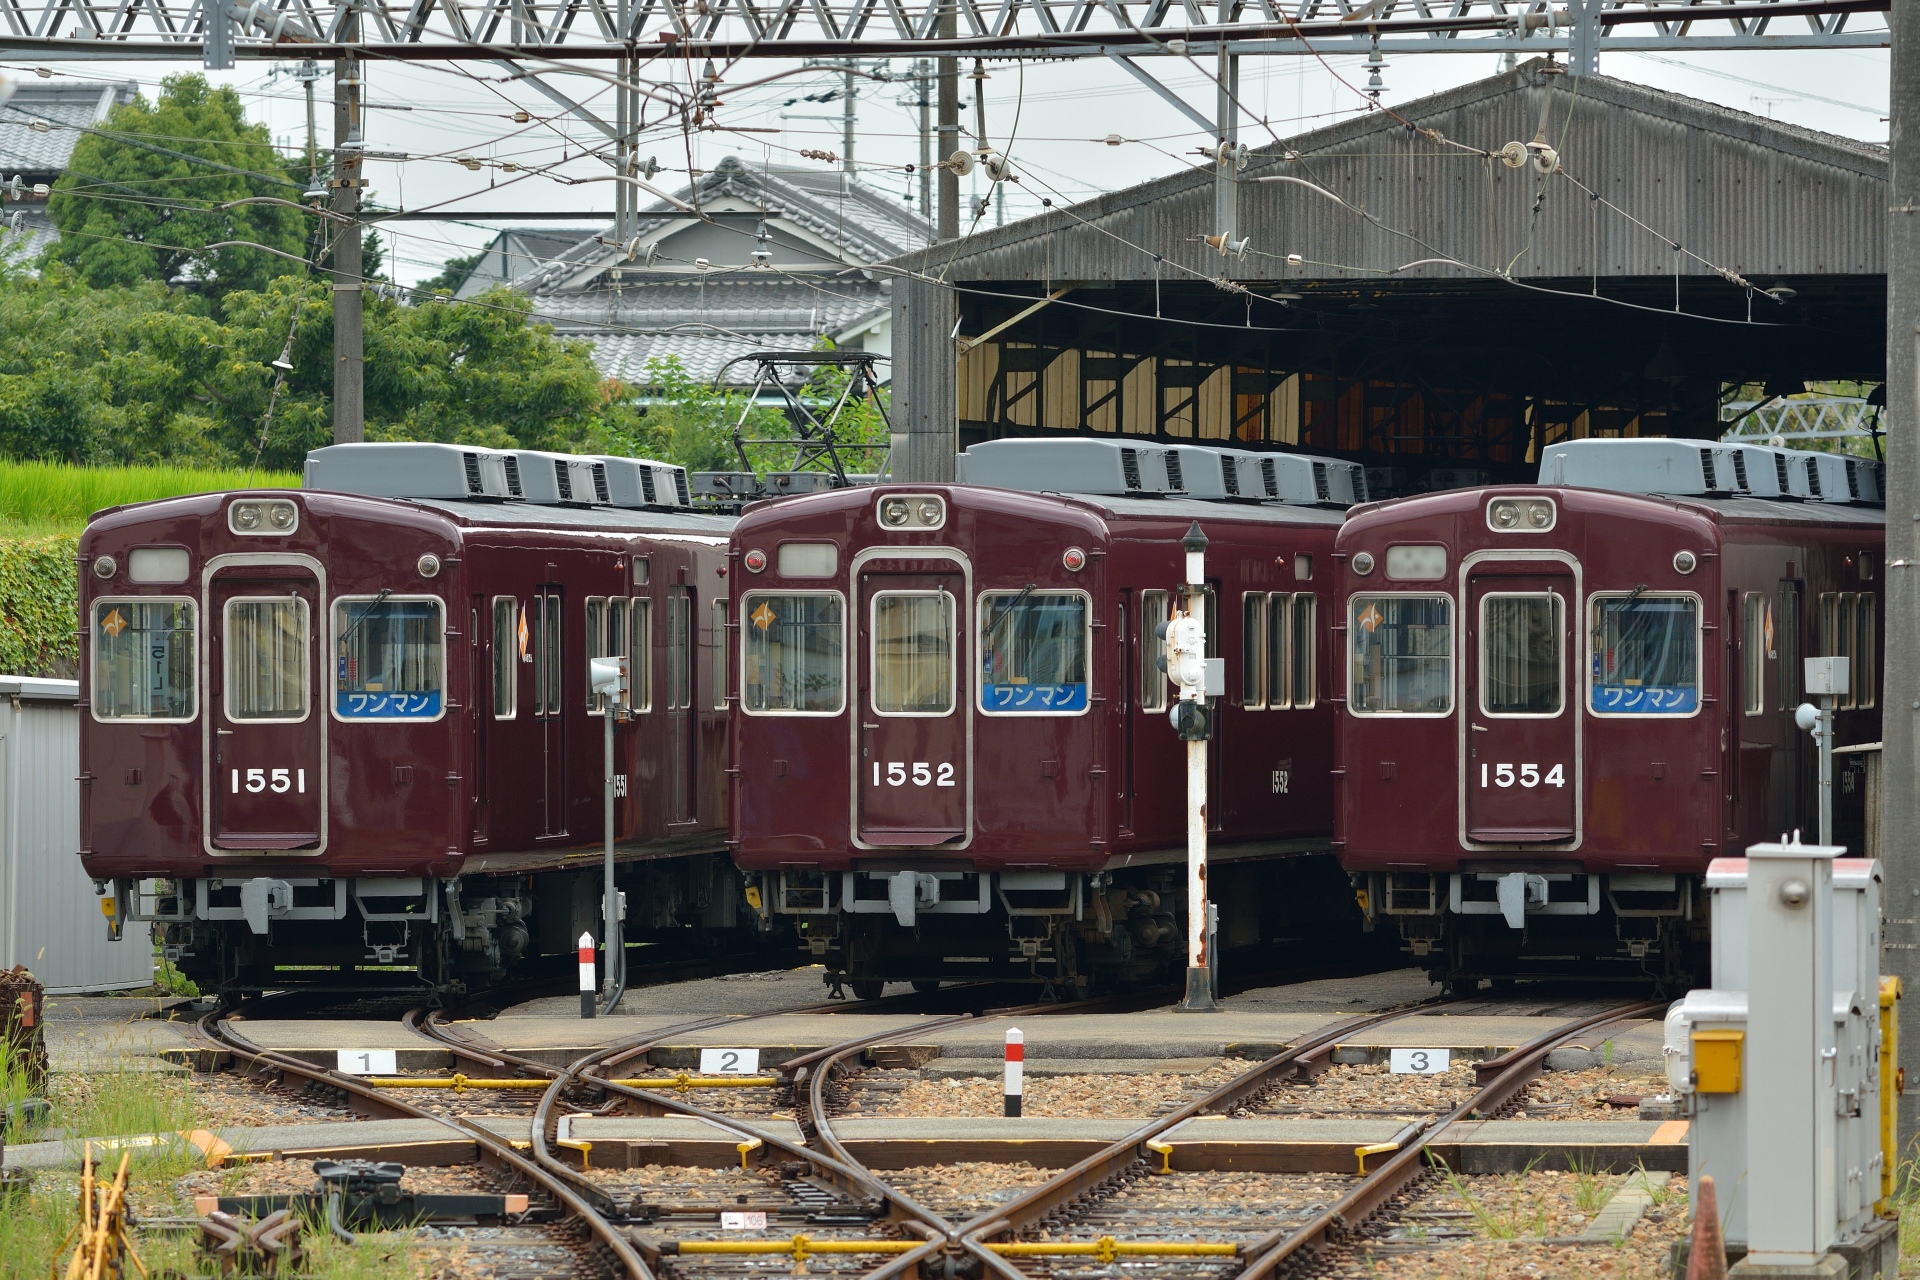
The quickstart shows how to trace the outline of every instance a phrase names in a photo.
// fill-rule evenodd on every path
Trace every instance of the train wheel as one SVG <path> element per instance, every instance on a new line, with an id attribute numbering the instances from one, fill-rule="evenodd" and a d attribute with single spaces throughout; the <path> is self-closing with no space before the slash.
<path id="1" fill-rule="evenodd" d="M 848 985 L 856 999 L 864 1001 L 876 1000 L 881 998 L 884 990 L 884 982 L 880 980 L 864 979 L 851 980 Z"/>
<path id="2" fill-rule="evenodd" d="M 931 993 L 939 989 L 941 985 L 940 980 L 912 980 L 911 985 L 913 990 L 917 993 L 926 994 Z"/>

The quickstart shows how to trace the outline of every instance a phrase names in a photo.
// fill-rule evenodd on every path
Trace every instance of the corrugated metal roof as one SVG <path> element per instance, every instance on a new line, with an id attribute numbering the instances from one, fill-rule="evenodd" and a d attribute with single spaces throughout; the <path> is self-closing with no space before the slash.
<path id="1" fill-rule="evenodd" d="M 1238 190 L 1239 234 L 1250 237 L 1253 252 L 1226 265 L 1236 281 L 1485 278 L 1493 271 L 1542 280 L 1710 274 L 1718 267 L 1749 277 L 1883 274 L 1888 161 L 1885 149 L 1603 76 L 1569 77 L 1536 60 L 1496 77 L 1254 150 Z M 1195 169 L 972 236 L 945 271 L 947 280 L 1143 281 L 1184 275 L 1155 261 L 1156 253 L 1210 277 L 1221 273 L 1222 259 L 1198 238 L 1213 231 L 1213 172 Z M 1487 153 L 1539 138 L 1558 150 L 1564 175 L 1544 181 L 1531 165 L 1516 170 Z M 1256 183 L 1269 175 L 1297 178 L 1337 194 L 1345 204 L 1296 182 Z M 1576 179 L 1620 211 L 1595 202 L 1568 178 Z M 1396 270 L 1430 258 L 1452 258 L 1470 268 L 1434 262 Z M 1676 242 L 1707 263 L 1675 251 Z"/>

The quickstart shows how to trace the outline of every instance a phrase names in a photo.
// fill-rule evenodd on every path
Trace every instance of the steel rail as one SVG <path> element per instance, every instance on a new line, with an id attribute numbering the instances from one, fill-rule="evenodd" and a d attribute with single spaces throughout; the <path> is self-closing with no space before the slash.
<path id="1" fill-rule="evenodd" d="M 1291 1257 L 1339 1242 L 1425 1172 L 1426 1149 L 1452 1125 L 1462 1120 L 1493 1115 L 1513 1101 L 1540 1073 L 1548 1053 L 1576 1037 L 1603 1026 L 1667 1008 L 1667 1001 L 1650 1001 L 1623 1006 L 1561 1026 L 1485 1064 L 1495 1069 L 1480 1078 L 1474 1095 L 1397 1152 L 1327 1209 L 1297 1228 L 1278 1231 L 1246 1247 L 1245 1254 L 1253 1260 L 1234 1280 L 1264 1280 Z"/>
<path id="2" fill-rule="evenodd" d="M 652 1272 L 629 1240 L 593 1206 L 571 1188 L 487 1130 L 462 1118 L 439 1115 L 387 1096 L 352 1077 L 256 1045 L 231 1027 L 231 1021 L 217 1010 L 204 1016 L 196 1026 L 203 1039 L 256 1065 L 264 1065 L 336 1088 L 399 1117 L 427 1120 L 440 1124 L 475 1142 L 477 1148 L 536 1184 L 574 1217 L 584 1222 L 594 1236 L 625 1269 L 631 1280 L 653 1280 Z"/>

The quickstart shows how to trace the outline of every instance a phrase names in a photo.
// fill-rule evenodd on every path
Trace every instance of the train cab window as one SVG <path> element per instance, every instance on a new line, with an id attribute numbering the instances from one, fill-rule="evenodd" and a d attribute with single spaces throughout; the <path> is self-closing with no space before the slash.
<path id="1" fill-rule="evenodd" d="M 1482 712 L 1490 716 L 1558 716 L 1564 705 L 1564 627 L 1561 596 L 1548 593 L 1491 593 L 1481 599 L 1480 699 Z"/>
<path id="2" fill-rule="evenodd" d="M 517 714 L 519 667 L 525 656 L 526 640 L 518 600 L 513 597 L 495 597 L 492 602 L 492 631 L 493 717 L 497 719 L 513 719 Z"/>
<path id="3" fill-rule="evenodd" d="M 845 636 L 844 603 L 839 594 L 824 592 L 748 592 L 742 598 L 743 623 L 741 707 L 747 714 L 838 715 L 844 708 L 845 672 Z"/>
<path id="4" fill-rule="evenodd" d="M 444 624 L 441 601 L 434 597 L 338 597 L 333 606 L 335 674 L 334 714 L 342 720 L 431 720 L 441 716 L 445 681 Z"/>
<path id="5" fill-rule="evenodd" d="M 1293 633 L 1291 648 L 1292 668 L 1291 699 L 1294 709 L 1312 709 L 1317 703 L 1317 597 L 1312 593 L 1298 593 L 1293 597 L 1292 608 Z"/>
<path id="6" fill-rule="evenodd" d="M 653 687 L 652 670 L 652 602 L 650 598 L 636 597 L 631 600 L 630 633 L 631 637 L 628 702 L 629 709 L 637 713 L 651 711 Z M 636 560 L 637 565 L 645 562 Z"/>
<path id="7" fill-rule="evenodd" d="M 146 722 L 185 723 L 197 715 L 197 646 L 196 607 L 192 601 L 160 598 L 95 600 L 90 635 L 92 655 L 91 711 L 96 721 L 137 720 Z"/>
<path id="8" fill-rule="evenodd" d="M 1276 592 L 1268 600 L 1266 627 L 1266 704 L 1269 709 L 1283 709 L 1292 706 L 1292 666 L 1291 653 L 1293 596 Z"/>
<path id="9" fill-rule="evenodd" d="M 692 590 L 685 588 L 671 588 L 667 600 L 667 647 L 668 651 L 667 706 L 669 710 L 685 709 L 691 706 L 693 659 L 693 617 Z"/>
<path id="10" fill-rule="evenodd" d="M 1139 700 L 1141 709 L 1149 711 L 1166 710 L 1169 681 L 1164 665 L 1166 648 L 1159 629 L 1170 620 L 1169 592 L 1160 590 L 1146 590 L 1141 593 Z"/>
<path id="11" fill-rule="evenodd" d="M 728 665 L 726 659 L 727 632 L 730 615 L 730 601 L 717 599 L 712 604 L 712 648 L 713 710 L 727 710 L 728 689 Z"/>
<path id="12" fill-rule="evenodd" d="M 584 623 L 585 663 L 584 669 L 590 673 L 592 659 L 605 657 L 609 655 L 607 628 L 607 599 L 602 597 L 588 597 L 585 601 Z M 590 714 L 599 714 L 601 695 L 594 692 L 590 675 L 583 683 L 587 709 Z"/>
<path id="13" fill-rule="evenodd" d="M 1247 709 L 1264 709 L 1268 704 L 1268 669 L 1266 637 L 1269 594 L 1248 592 L 1243 595 L 1242 644 L 1242 677 L 1241 706 Z"/>
<path id="14" fill-rule="evenodd" d="M 224 633 L 226 667 L 221 702 L 226 718 L 233 721 L 264 722 L 295 722 L 305 720 L 309 712 L 310 627 L 307 601 L 297 597 L 238 597 L 225 604 Z"/>
<path id="15" fill-rule="evenodd" d="M 955 706 L 954 601 L 945 591 L 886 591 L 873 595 L 871 628 L 872 710 L 882 716 L 942 716 L 950 714 Z"/>
<path id="16" fill-rule="evenodd" d="M 978 613 L 980 632 L 980 709 L 987 714 L 1080 714 L 1090 709 L 1089 663 L 1091 610 L 1088 596 L 1079 592 L 1039 592 L 1029 590 L 982 593 Z"/>
<path id="17" fill-rule="evenodd" d="M 1760 715 L 1765 710 L 1765 664 L 1770 655 L 1773 626 L 1767 598 L 1762 592 L 1748 592 L 1743 595 L 1742 624 L 1742 693 L 1744 714 Z"/>
<path id="18" fill-rule="evenodd" d="M 1588 707 L 1594 715 L 1689 716 L 1699 711 L 1699 603 L 1696 597 L 1635 591 L 1591 599 L 1591 676 Z"/>
<path id="19" fill-rule="evenodd" d="M 1453 601 L 1449 596 L 1398 594 L 1355 595 L 1350 601 L 1349 710 L 1356 715 L 1387 715 L 1443 716 L 1451 713 L 1453 702 Z"/>

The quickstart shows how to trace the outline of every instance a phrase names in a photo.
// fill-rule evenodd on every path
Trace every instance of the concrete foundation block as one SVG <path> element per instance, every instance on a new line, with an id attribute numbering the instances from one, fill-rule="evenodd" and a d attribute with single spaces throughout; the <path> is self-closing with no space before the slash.
<path id="1" fill-rule="evenodd" d="M 1899 1275 L 1899 1222 L 1894 1219 L 1878 1219 L 1871 1228 L 1848 1240 L 1836 1243 L 1834 1251 L 1847 1260 L 1849 1268 L 1848 1280 L 1896 1280 Z"/>
<path id="2" fill-rule="evenodd" d="M 1728 1270 L 1728 1280 L 1849 1280 L 1850 1269 L 1847 1259 L 1837 1252 L 1829 1252 L 1814 1262 L 1798 1264 L 1761 1264 L 1745 1256 Z"/>

